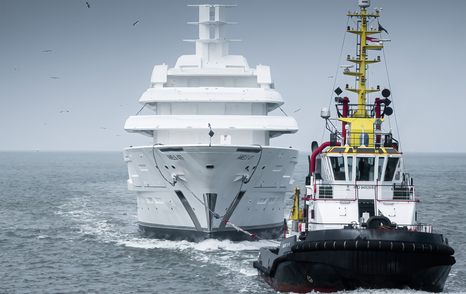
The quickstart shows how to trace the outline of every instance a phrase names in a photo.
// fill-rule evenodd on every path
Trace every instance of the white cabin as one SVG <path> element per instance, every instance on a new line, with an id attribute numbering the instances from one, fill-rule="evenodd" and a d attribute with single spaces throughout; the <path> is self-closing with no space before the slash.
<path id="1" fill-rule="evenodd" d="M 144 134 L 153 137 L 153 144 L 175 145 L 184 144 L 209 144 L 242 145 L 260 144 L 265 146 L 270 144 L 270 138 L 297 132 L 298 128 L 294 118 L 283 116 L 268 116 L 268 113 L 284 104 L 280 93 L 274 89 L 269 66 L 261 65 L 251 68 L 243 56 L 228 54 L 229 40 L 224 37 L 224 26 L 230 24 L 225 19 L 225 5 L 199 5 L 199 21 L 190 23 L 199 26 L 199 39 L 186 41 L 195 41 L 196 49 L 195 55 L 184 55 L 179 57 L 174 67 L 170 69 L 166 64 L 154 66 L 151 78 L 151 87 L 144 92 L 139 101 L 154 111 L 154 115 L 135 115 L 128 118 L 125 125 L 125 130 Z M 214 132 L 213 138 L 209 136 L 209 124 Z"/>

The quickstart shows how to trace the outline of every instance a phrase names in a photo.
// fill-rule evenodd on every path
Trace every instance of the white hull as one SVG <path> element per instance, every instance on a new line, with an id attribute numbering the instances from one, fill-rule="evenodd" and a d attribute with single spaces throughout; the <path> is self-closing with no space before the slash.
<path id="1" fill-rule="evenodd" d="M 205 237 L 240 239 L 239 235 L 246 237 L 242 230 L 268 237 L 276 238 L 283 227 L 285 193 L 291 190 L 290 181 L 297 159 L 297 151 L 293 149 L 270 147 L 270 139 L 283 135 L 297 132 L 298 128 L 295 118 L 288 116 L 268 115 L 283 104 L 282 95 L 274 88 L 270 67 L 261 64 L 251 68 L 243 56 L 229 54 L 228 43 L 224 30 L 226 24 L 225 9 L 229 6 L 205 4 L 198 6 L 199 18 L 196 24 L 199 30 L 199 38 L 195 40 L 195 54 L 180 56 L 173 68 L 165 64 L 155 66 L 151 76 L 151 84 L 138 101 L 153 113 L 130 116 L 125 122 L 125 130 L 149 136 L 155 145 L 128 148 L 124 151 L 129 173 L 129 189 L 137 192 L 138 218 L 141 231 L 158 238 L 171 238 L 194 239 Z"/>
<path id="2" fill-rule="evenodd" d="M 291 189 L 290 180 L 297 160 L 298 150 L 285 148 L 252 146 L 190 145 L 154 145 L 156 146 L 133 147 L 125 150 L 124 155 L 128 165 L 129 177 L 128 183 L 129 189 L 137 192 L 138 221 L 141 226 L 164 230 L 183 231 L 191 231 L 208 235 L 220 232 L 237 231 L 227 221 L 246 230 L 263 230 L 274 229 L 283 225 L 284 211 L 284 197 Z"/>

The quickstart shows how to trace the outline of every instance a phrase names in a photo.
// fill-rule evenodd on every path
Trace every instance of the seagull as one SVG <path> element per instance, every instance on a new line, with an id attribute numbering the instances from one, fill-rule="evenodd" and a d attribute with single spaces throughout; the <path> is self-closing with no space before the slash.
<path id="1" fill-rule="evenodd" d="M 301 109 L 302 108 L 299 108 L 295 110 L 294 109 L 293 113 L 299 112 Z"/>
<path id="2" fill-rule="evenodd" d="M 52 76 L 48 78 L 52 79 L 60 79 L 60 77 L 54 76 Z"/>
<path id="3" fill-rule="evenodd" d="M 100 129 L 106 130 L 108 128 L 104 127 L 100 127 Z"/>
<path id="4" fill-rule="evenodd" d="M 137 21 L 135 21 L 132 25 L 134 26 L 140 22 L 138 19 Z"/>
<path id="5" fill-rule="evenodd" d="M 67 110 L 60 110 L 60 113 L 68 113 L 71 111 Z"/>
<path id="6" fill-rule="evenodd" d="M 45 49 L 45 50 L 40 51 L 44 53 L 49 53 L 53 51 L 54 50 L 49 49 Z"/>
<path id="7" fill-rule="evenodd" d="M 88 1 L 86 1 L 86 4 L 87 8 L 90 8 L 90 5 Z"/>

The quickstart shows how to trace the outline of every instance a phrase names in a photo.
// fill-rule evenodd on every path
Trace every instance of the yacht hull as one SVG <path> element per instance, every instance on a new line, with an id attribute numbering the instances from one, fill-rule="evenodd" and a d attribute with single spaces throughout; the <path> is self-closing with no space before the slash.
<path id="1" fill-rule="evenodd" d="M 257 235 L 262 237 L 275 238 L 281 235 L 283 230 L 284 200 L 286 193 L 291 190 L 290 181 L 297 159 L 298 152 L 294 149 L 256 146 L 217 146 L 201 145 L 167 146 L 157 145 L 151 146 L 129 148 L 124 151 L 129 173 L 128 187 L 137 193 L 138 219 L 139 228 L 143 235 L 157 238 L 197 240 L 208 238 L 224 238 L 236 240 L 250 239 Z"/>
<path id="2" fill-rule="evenodd" d="M 139 223 L 139 232 L 145 237 L 172 240 L 187 240 L 196 242 L 211 238 L 221 240 L 226 239 L 234 241 L 255 240 L 257 237 L 265 239 L 276 239 L 284 235 L 284 224 L 283 221 L 281 223 L 269 226 L 265 226 L 261 228 L 249 227 L 243 227 L 241 228 L 252 235 L 245 234 L 244 232 L 231 228 L 221 230 L 205 231 L 199 231 L 181 228 L 169 227 L 160 227 L 153 224 Z"/>
<path id="3" fill-rule="evenodd" d="M 303 292 L 315 291 L 328 292 L 361 288 L 409 288 L 433 292 L 438 292 L 442 291 L 451 267 L 455 262 L 453 249 L 447 245 L 439 234 L 398 231 L 385 232 L 381 230 L 327 230 L 311 232 L 306 240 L 298 241 L 293 237 L 283 241 L 280 248 L 261 248 L 259 260 L 254 262 L 254 267 L 258 269 L 259 274 L 276 290 L 280 291 Z"/>

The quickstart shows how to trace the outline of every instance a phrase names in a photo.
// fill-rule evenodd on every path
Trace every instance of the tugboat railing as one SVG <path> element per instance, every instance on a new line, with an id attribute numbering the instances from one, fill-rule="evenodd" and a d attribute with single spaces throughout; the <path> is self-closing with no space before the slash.
<path id="1" fill-rule="evenodd" d="M 397 223 L 396 226 L 398 229 L 402 229 L 413 232 L 419 232 L 432 233 L 434 227 L 430 224 L 419 223 L 417 224 L 403 224 Z M 327 226 L 345 226 L 349 225 L 358 226 L 360 225 L 358 223 L 354 223 L 348 224 L 350 223 L 330 222 L 320 222 L 310 221 L 308 222 L 310 225 Z"/>
<path id="2" fill-rule="evenodd" d="M 313 183 L 308 190 L 308 200 L 321 201 L 356 201 L 360 199 L 360 190 L 368 191 L 373 190 L 373 199 L 374 199 L 380 202 L 418 202 L 415 196 L 415 189 L 414 185 L 392 183 L 394 184 L 350 183 Z M 342 198 L 342 194 L 347 196 L 343 197 Z M 364 199 L 368 199 L 365 196 Z"/>

